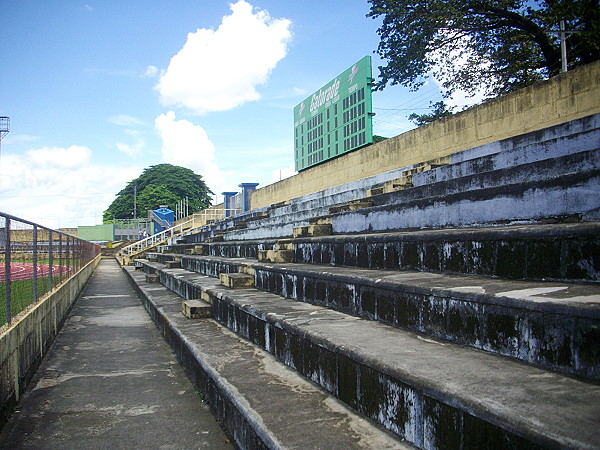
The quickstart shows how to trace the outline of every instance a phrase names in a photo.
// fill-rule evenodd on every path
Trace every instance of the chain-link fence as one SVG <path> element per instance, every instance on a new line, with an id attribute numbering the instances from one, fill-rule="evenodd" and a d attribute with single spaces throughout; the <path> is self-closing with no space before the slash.
<path id="1" fill-rule="evenodd" d="M 101 248 L 97 245 L 58 231 L 0 212 L 0 328 L 28 306 L 65 281 L 99 254 Z"/>

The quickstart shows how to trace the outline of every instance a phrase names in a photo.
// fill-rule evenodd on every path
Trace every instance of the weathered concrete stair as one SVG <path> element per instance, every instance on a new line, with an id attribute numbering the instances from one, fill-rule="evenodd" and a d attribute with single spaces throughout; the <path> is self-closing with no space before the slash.
<path id="1" fill-rule="evenodd" d="M 288 298 L 329 308 L 366 319 L 373 320 L 447 341 L 512 357 L 546 369 L 593 380 L 600 381 L 600 352 L 597 347 L 600 337 L 600 285 L 586 284 L 511 281 L 479 277 L 417 272 L 396 272 L 325 266 L 294 264 L 263 264 L 248 260 L 227 259 L 212 257 L 188 257 L 181 260 L 185 269 L 198 273 L 215 276 L 220 269 L 233 273 L 249 268 L 254 270 L 256 288 Z"/>
<path id="2" fill-rule="evenodd" d="M 322 388 L 318 387 L 278 361 L 268 352 L 241 338 L 212 319 L 189 320 L 181 312 L 182 297 L 161 286 L 145 284 L 143 274 L 128 267 L 123 267 L 137 289 L 142 302 L 185 368 L 212 411 L 222 422 L 240 448 L 285 448 L 408 449 L 412 447 L 386 431 L 367 421 Z"/>
<path id="3" fill-rule="evenodd" d="M 259 262 L 284 263 L 289 263 L 294 262 L 295 252 L 295 246 L 291 240 L 281 240 L 276 243 L 274 249 L 270 250 L 262 250 L 258 251 L 257 258 Z"/>
<path id="4" fill-rule="evenodd" d="M 175 259 L 165 262 L 165 266 L 168 268 L 180 268 L 181 266 L 181 262 L 179 258 L 175 258 Z"/>
<path id="5" fill-rule="evenodd" d="M 361 210 L 336 213 L 332 218 L 333 234 L 376 232 L 410 229 L 472 226 L 476 225 L 543 221 L 550 218 L 576 216 L 585 220 L 595 220 L 600 213 L 600 198 L 597 194 L 600 189 L 600 149 L 591 153 L 593 168 L 570 172 L 558 172 L 548 175 L 543 168 L 547 165 L 547 161 L 532 163 L 543 178 L 528 177 L 523 174 L 524 168 L 508 168 L 459 178 L 372 197 L 373 206 Z M 568 160 L 586 156 L 581 154 L 562 157 Z"/>
<path id="6" fill-rule="evenodd" d="M 577 281 L 600 281 L 600 222 L 583 223 L 535 224 L 491 227 L 485 228 L 468 228 L 348 235 L 339 235 L 292 239 L 284 241 L 231 241 L 219 243 L 206 243 L 201 245 L 203 255 L 236 258 L 258 259 L 260 251 L 277 250 L 277 242 L 293 243 L 295 262 L 391 270 L 412 270 L 480 275 L 515 279 Z"/>
<path id="7" fill-rule="evenodd" d="M 384 231 L 427 227 L 464 226 L 486 223 L 501 223 L 507 220 L 517 221 L 573 214 L 577 210 L 587 206 L 587 210 L 593 211 L 600 206 L 591 193 L 598 190 L 599 150 L 590 150 L 520 165 L 519 168 L 505 167 L 481 173 L 469 173 L 463 176 L 372 197 L 367 200 L 358 199 L 339 206 L 328 207 L 327 211 L 332 211 L 332 233 Z M 301 202 L 285 216 L 272 216 L 264 220 L 258 220 L 245 232 L 226 231 L 224 240 L 291 236 L 295 227 L 307 231 L 312 216 L 324 213 L 325 207 L 316 207 L 307 201 L 303 207 Z M 564 200 L 565 196 L 585 200 L 588 204 L 575 204 Z"/>
<path id="8" fill-rule="evenodd" d="M 344 235 L 294 240 L 296 250 L 295 261 L 301 263 L 321 264 L 392 270 L 414 270 L 492 276 L 513 279 L 577 281 L 600 281 L 600 222 L 582 223 L 536 224 L 479 228 L 469 228 L 413 231 L 409 232 Z M 207 254 L 213 250 L 207 247 Z"/>
<path id="9" fill-rule="evenodd" d="M 598 130 L 600 126 L 600 114 L 597 114 L 513 138 L 503 140 L 450 155 L 449 165 L 413 175 L 414 186 L 419 186 L 474 174 L 530 163 L 592 150 L 598 149 Z"/>
<path id="10" fill-rule="evenodd" d="M 450 164 L 450 156 L 444 157 L 418 164 L 411 168 L 403 171 L 400 177 L 387 181 L 378 186 L 368 190 L 368 197 L 413 187 L 413 175 L 431 170 L 435 168 L 444 166 Z"/>
<path id="11" fill-rule="evenodd" d="M 460 442 L 464 448 L 492 447 L 501 442 L 510 447 L 595 447 L 600 445 L 600 437 L 596 431 L 600 408 L 598 386 L 488 353 L 451 344 L 374 321 L 366 320 L 316 305 L 292 300 L 257 290 L 231 290 L 220 286 L 217 280 L 181 269 L 159 269 L 158 263 L 148 263 L 161 274 L 161 282 L 182 295 L 195 289 L 207 293 L 213 304 L 215 319 L 246 339 L 256 344 L 366 416 L 376 420 L 402 438 L 422 448 L 440 448 Z"/>
<path id="12" fill-rule="evenodd" d="M 214 319 L 248 341 L 259 346 L 360 413 L 394 432 L 397 436 L 423 448 L 557 448 L 600 448 L 597 426 L 600 415 L 600 235 L 599 230 L 600 208 L 600 152 L 598 147 L 599 115 L 451 155 L 450 165 L 421 172 L 417 165 L 299 198 L 269 210 L 269 216 L 246 221 L 247 229 L 233 230 L 236 219 L 226 220 L 186 240 L 200 245 L 204 256 L 181 256 L 182 268 L 167 268 L 165 264 L 179 255 L 150 255 L 155 261 L 139 261 L 146 273 L 157 273 L 161 284 L 187 299 L 203 299 L 212 303 Z M 295 263 L 267 263 L 284 245 L 278 238 L 292 236 L 293 228 L 330 223 L 334 235 L 286 238 L 285 251 L 293 250 Z M 253 274 L 257 289 L 231 289 L 218 282 L 223 274 Z M 392 184 L 402 175 L 415 186 L 371 197 L 363 204 L 368 189 Z M 206 237 L 222 233 L 222 242 L 203 243 Z M 132 272 L 143 284 L 143 274 Z M 155 284 L 148 291 L 165 289 Z"/>
<path id="13" fill-rule="evenodd" d="M 219 278 L 222 285 L 232 289 L 240 289 L 254 287 L 254 276 L 249 275 L 244 273 L 222 273 Z"/>
<path id="14" fill-rule="evenodd" d="M 258 217 L 244 230 L 222 229 L 224 240 L 259 239 L 279 238 L 292 236 L 294 227 L 308 226 L 312 217 L 326 214 L 330 207 L 342 207 L 350 202 L 359 202 L 367 196 L 369 190 L 378 185 L 393 184 L 400 174 L 410 174 L 415 187 L 373 197 L 375 207 L 335 214 L 333 225 L 333 233 L 380 231 L 442 226 L 464 226 L 501 221 L 500 217 L 512 209 L 516 211 L 508 220 L 526 220 L 530 206 L 542 205 L 532 219 L 572 214 L 567 210 L 558 210 L 555 206 L 572 203 L 564 197 L 576 197 L 582 193 L 598 191 L 597 180 L 590 185 L 589 178 L 598 167 L 598 137 L 600 126 L 600 115 L 594 115 L 534 132 L 463 151 L 450 156 L 450 164 L 440 167 L 436 164 L 422 165 L 381 174 L 382 181 L 375 177 L 295 199 L 270 210 L 269 217 Z M 586 181 L 572 172 L 587 172 L 588 185 L 578 190 L 572 186 Z M 385 207 L 392 204 L 402 204 L 403 212 Z M 204 236 L 187 236 L 192 242 L 203 242 Z M 466 217 L 457 218 L 455 209 L 466 211 Z M 498 214 L 478 215 L 476 210 L 496 212 Z M 424 214 L 417 214 L 424 208 Z M 556 185 L 562 180 L 563 186 Z"/>
<path id="15" fill-rule="evenodd" d="M 203 318 L 212 317 L 212 305 L 204 300 L 198 299 L 191 299 L 187 300 L 182 300 L 182 314 L 186 317 L 192 319 L 196 319 Z"/>
<path id="16" fill-rule="evenodd" d="M 261 208 L 263 209 L 241 213 L 231 217 L 219 220 L 212 220 L 207 222 L 207 224 L 189 233 L 186 233 L 184 237 L 187 243 L 192 243 L 203 242 L 208 239 L 212 239 L 215 235 L 222 235 L 224 231 L 230 230 L 243 229 L 247 224 L 257 220 L 262 220 L 269 217 L 269 213 L 273 208 Z"/>
<path id="17" fill-rule="evenodd" d="M 301 237 L 324 236 L 332 234 L 332 225 L 326 223 L 324 224 L 311 224 L 304 226 L 298 227 L 294 227 L 292 236 L 295 238 Z"/>

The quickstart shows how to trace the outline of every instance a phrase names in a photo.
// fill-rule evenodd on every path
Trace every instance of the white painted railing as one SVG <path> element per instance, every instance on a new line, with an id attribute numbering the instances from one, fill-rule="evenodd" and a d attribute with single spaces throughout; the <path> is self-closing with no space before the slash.
<path id="1" fill-rule="evenodd" d="M 172 227 L 155 234 L 122 248 L 119 252 L 120 257 L 129 257 L 142 252 L 157 245 L 167 242 L 171 238 L 181 235 L 185 232 L 193 231 L 207 224 L 209 220 L 219 220 L 224 219 L 226 210 L 222 209 L 207 209 L 193 214 L 190 219 L 179 223 Z M 229 209 L 230 215 L 232 216 L 241 211 L 237 209 Z"/>

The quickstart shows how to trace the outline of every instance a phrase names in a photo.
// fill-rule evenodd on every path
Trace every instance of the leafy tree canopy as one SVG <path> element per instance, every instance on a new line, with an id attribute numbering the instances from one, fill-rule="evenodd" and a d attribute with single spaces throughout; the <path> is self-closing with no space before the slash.
<path id="1" fill-rule="evenodd" d="M 206 185 L 201 176 L 186 168 L 169 164 L 159 164 L 145 169 L 139 177 L 129 182 L 125 188 L 118 193 L 117 197 L 103 214 L 104 220 L 133 218 L 134 204 L 134 192 L 137 187 L 137 218 L 146 218 L 149 210 L 154 210 L 162 205 L 166 205 L 174 210 L 176 204 L 187 197 L 190 213 L 201 210 L 211 205 L 210 190 Z"/>
<path id="2" fill-rule="evenodd" d="M 421 126 L 432 122 L 439 119 L 449 116 L 453 114 L 453 108 L 446 105 L 443 101 L 439 101 L 432 104 L 432 111 L 428 114 L 421 114 L 421 115 L 414 113 L 410 114 L 408 118 L 412 121 L 418 126 Z"/>
<path id="3" fill-rule="evenodd" d="M 416 91 L 430 74 L 441 82 L 447 97 L 459 88 L 471 96 L 480 91 L 487 97 L 498 96 L 542 80 L 559 73 L 561 69 L 560 37 L 557 32 L 561 19 L 565 21 L 567 31 L 576 31 L 567 38 L 567 57 L 569 68 L 600 60 L 600 10 L 596 0 L 370 0 L 371 9 L 367 17 L 382 18 L 383 22 L 378 31 L 381 39 L 377 52 L 388 64 L 381 69 L 375 88 L 381 90 L 388 84 L 401 84 Z"/>

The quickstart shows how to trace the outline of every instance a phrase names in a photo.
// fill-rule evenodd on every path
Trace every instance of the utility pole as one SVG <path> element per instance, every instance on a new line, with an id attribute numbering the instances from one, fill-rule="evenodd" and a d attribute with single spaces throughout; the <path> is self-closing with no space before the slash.
<path id="1" fill-rule="evenodd" d="M 566 40 L 567 38 L 565 26 L 565 21 L 561 19 L 560 24 L 560 28 L 561 34 L 560 32 L 561 42 L 561 51 L 562 69 L 562 73 L 566 73 L 568 69 L 567 64 L 567 55 Z"/>
<path id="2" fill-rule="evenodd" d="M 566 42 L 569 36 L 578 32 L 574 30 L 566 30 L 565 20 L 560 20 L 560 30 L 550 30 L 549 33 L 556 34 L 560 35 L 561 57 L 561 72 L 565 74 L 568 70 L 567 49 Z"/>
<path id="3" fill-rule="evenodd" d="M 133 216 L 134 220 L 134 224 L 137 217 L 137 185 L 134 185 L 134 212 Z"/>

